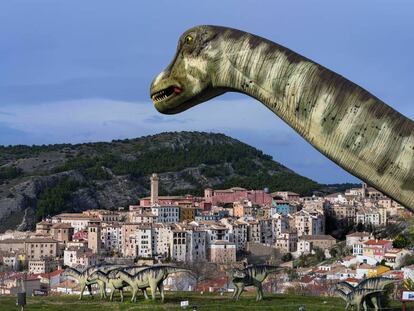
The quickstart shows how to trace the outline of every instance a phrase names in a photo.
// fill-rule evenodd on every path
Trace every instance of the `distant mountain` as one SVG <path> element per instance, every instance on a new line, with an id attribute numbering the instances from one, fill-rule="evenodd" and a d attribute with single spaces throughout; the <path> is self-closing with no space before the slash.
<path id="1" fill-rule="evenodd" d="M 18 146 L 0 147 L 0 232 L 13 227 L 22 230 L 33 228 L 36 221 L 44 216 L 57 214 L 63 211 L 78 211 L 98 208 L 111 209 L 137 202 L 138 198 L 149 194 L 149 175 L 156 171 L 160 178 L 160 194 L 202 194 L 205 187 L 222 188 L 239 186 L 251 189 L 262 189 L 267 186 L 271 191 L 284 190 L 294 191 L 306 196 L 315 191 L 334 192 L 342 185 L 326 186 L 299 175 L 279 163 L 273 161 L 272 157 L 246 144 L 222 134 L 195 132 L 171 132 L 134 139 L 118 140 L 107 143 L 66 144 L 35 146 Z"/>

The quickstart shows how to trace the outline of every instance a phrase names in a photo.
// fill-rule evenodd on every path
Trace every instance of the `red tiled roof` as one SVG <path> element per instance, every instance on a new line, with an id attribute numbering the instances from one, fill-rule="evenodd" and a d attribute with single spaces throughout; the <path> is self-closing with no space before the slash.
<path id="1" fill-rule="evenodd" d="M 26 280 L 33 280 L 40 279 L 42 278 L 41 274 L 30 274 L 32 275 L 27 275 Z"/>
<path id="2" fill-rule="evenodd" d="M 363 263 L 361 264 L 356 268 L 361 269 L 370 269 L 374 267 L 368 264 Z"/>
<path id="3" fill-rule="evenodd" d="M 387 240 L 369 240 L 365 242 L 362 244 L 369 245 L 385 245 L 391 243 L 391 241 Z"/>
<path id="4" fill-rule="evenodd" d="M 54 271 L 50 273 L 49 272 L 49 277 L 51 277 L 62 274 L 65 270 L 63 269 L 59 269 Z"/>
<path id="5" fill-rule="evenodd" d="M 303 283 L 308 283 L 312 282 L 315 278 L 314 276 L 305 275 L 305 276 L 301 278 L 300 282 Z"/>

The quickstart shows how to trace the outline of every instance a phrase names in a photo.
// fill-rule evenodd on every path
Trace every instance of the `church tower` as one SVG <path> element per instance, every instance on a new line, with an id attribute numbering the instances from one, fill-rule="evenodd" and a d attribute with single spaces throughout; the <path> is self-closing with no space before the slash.
<path id="1" fill-rule="evenodd" d="M 101 250 L 101 229 L 99 224 L 90 224 L 88 228 L 88 248 L 92 250 L 93 253 L 99 254 Z"/>
<path id="2" fill-rule="evenodd" d="M 156 205 L 154 204 L 158 203 L 158 195 L 159 179 L 156 173 L 153 173 L 150 179 L 151 179 L 151 205 Z"/>

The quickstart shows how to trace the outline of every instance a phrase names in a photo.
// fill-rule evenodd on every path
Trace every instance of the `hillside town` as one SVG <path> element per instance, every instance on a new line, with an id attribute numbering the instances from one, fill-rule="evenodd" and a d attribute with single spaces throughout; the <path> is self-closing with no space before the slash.
<path id="1" fill-rule="evenodd" d="M 226 272 L 229 268 L 254 263 L 268 263 L 283 266 L 284 271 L 266 279 L 265 289 L 274 292 L 304 291 L 310 294 L 330 295 L 330 286 L 341 279 L 355 285 L 363 278 L 382 275 L 403 280 L 414 279 L 414 258 L 410 239 L 402 232 L 409 232 L 409 218 L 411 214 L 402 206 L 375 189 L 364 184 L 359 188 L 348 189 L 344 192 L 322 196 L 302 197 L 298 194 L 287 191 L 249 190 L 238 187 L 220 190 L 205 189 L 203 197 L 190 195 L 178 196 L 159 196 L 159 177 L 154 173 L 151 178 L 151 192 L 149 197 L 137 199 L 137 204 L 126 207 L 115 207 L 111 210 L 88 210 L 77 213 L 63 213 L 46 218 L 36 224 L 36 230 L 32 232 L 8 231 L 0 235 L 0 294 L 15 294 L 19 289 L 19 281 L 24 279 L 28 293 L 75 293 L 79 290 L 75 281 L 63 277 L 64 267 L 83 269 L 89 266 L 104 263 L 129 264 L 175 263 L 200 270 L 202 277 L 197 280 L 185 275 L 180 282 L 168 282 L 170 290 L 222 291 L 231 289 Z"/>

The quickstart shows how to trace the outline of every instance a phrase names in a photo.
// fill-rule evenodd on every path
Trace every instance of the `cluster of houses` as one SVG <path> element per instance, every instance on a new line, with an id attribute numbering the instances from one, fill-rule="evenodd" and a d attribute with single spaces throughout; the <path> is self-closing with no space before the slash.
<path id="1" fill-rule="evenodd" d="M 26 280 L 35 279 L 42 283 L 50 282 L 50 276 L 66 266 L 82 269 L 103 262 L 124 263 L 128 264 L 145 259 L 191 263 L 207 262 L 223 266 L 231 266 L 249 254 L 277 249 L 282 253 L 290 253 L 294 259 L 305 254 L 311 254 L 317 249 L 322 249 L 329 258 L 329 251 L 338 241 L 326 233 L 326 217 L 335 217 L 339 222 L 369 224 L 376 226 L 386 224 L 389 218 L 399 214 L 403 208 L 374 189 L 366 186 L 323 197 L 301 197 L 296 193 L 285 191 L 270 193 L 265 190 L 248 190 L 238 187 L 222 190 L 205 189 L 204 197 L 190 196 L 158 196 L 158 176 L 154 173 L 151 178 L 151 196 L 140 199 L 139 204 L 130 206 L 126 209 L 106 210 L 90 210 L 79 213 L 65 213 L 54 216 L 37 223 L 35 232 L 22 232 L 10 231 L 0 235 L 0 267 L 5 271 L 0 279 L 0 290 L 13 287 L 13 279 L 18 279 L 19 271 L 27 271 Z M 391 241 L 375 240 L 367 233 L 356 233 L 347 236 L 346 245 L 352 249 L 352 255 L 332 264 L 321 266 L 304 276 L 331 280 L 335 277 L 350 280 L 389 272 L 390 268 L 397 268 L 408 250 L 394 249 Z M 4 273 L 10 276 L 5 284 Z M 66 283 L 70 280 L 59 280 Z"/>

